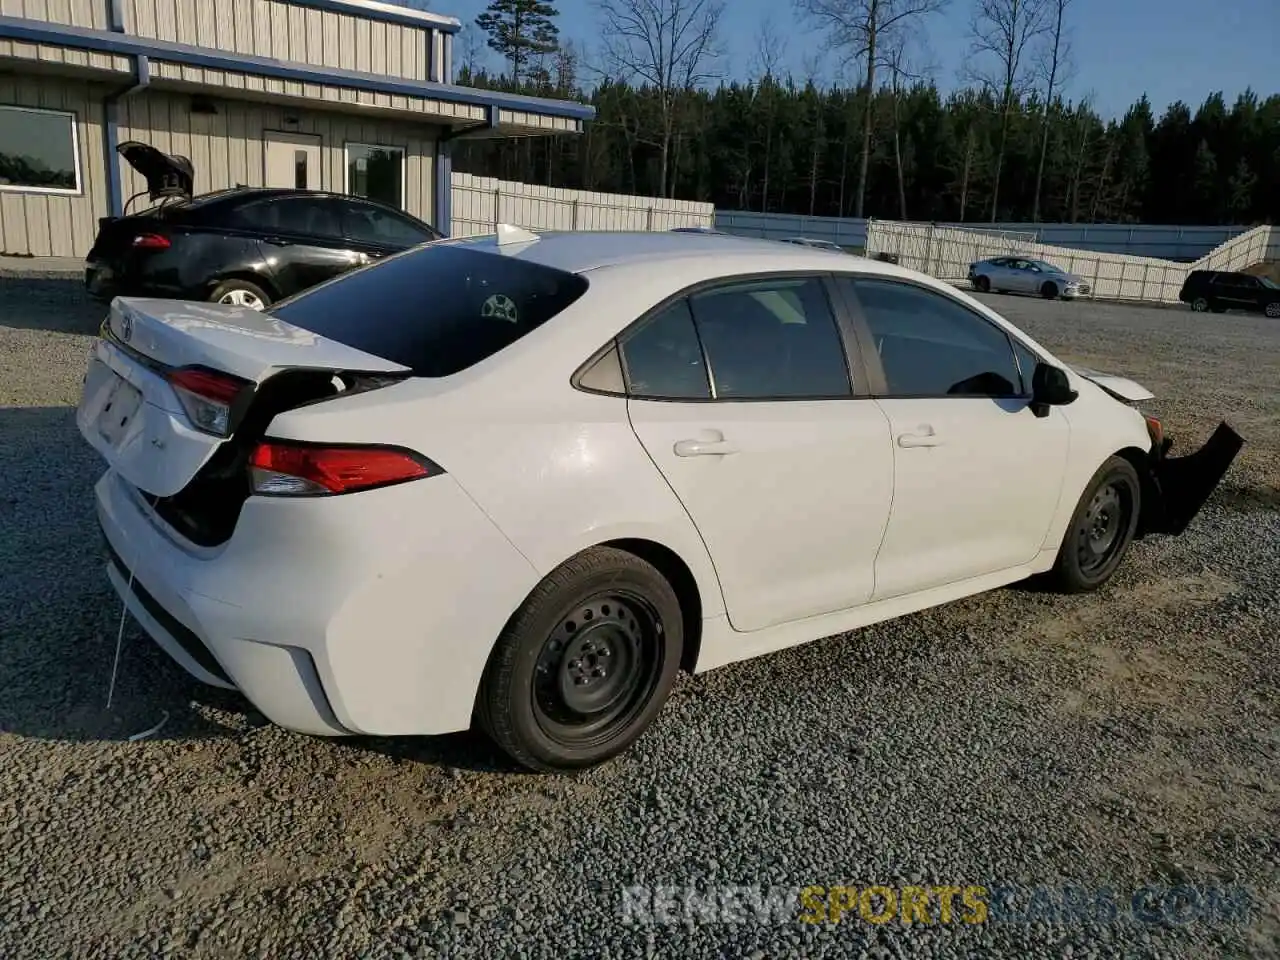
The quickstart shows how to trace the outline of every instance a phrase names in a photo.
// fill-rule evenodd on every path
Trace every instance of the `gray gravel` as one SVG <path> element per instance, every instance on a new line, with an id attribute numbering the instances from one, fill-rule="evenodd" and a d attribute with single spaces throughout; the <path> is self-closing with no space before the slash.
<path id="1" fill-rule="evenodd" d="M 1169 428 L 1199 442 L 1226 413 L 1252 441 L 1223 489 L 1184 538 L 1139 544 L 1117 580 L 1099 595 L 1073 599 L 1013 588 L 681 682 L 654 730 L 624 759 L 571 780 L 514 774 L 484 741 L 470 735 L 398 742 L 309 740 L 263 724 L 240 700 L 193 684 L 130 625 L 113 708 L 104 707 L 119 611 L 104 581 L 89 494 L 99 466 L 72 423 L 84 356 L 103 310 L 85 302 L 75 281 L 0 279 L 0 611 L 0 957 L 424 957 L 777 956 L 1262 957 L 1280 954 L 1280 698 L 1276 624 L 1280 622 L 1280 325 L 1244 316 L 1201 318 L 1177 311 L 992 297 L 992 302 L 1066 358 L 1128 373 L 1156 390 Z M 627 925 L 620 921 L 621 888 L 628 885 L 830 885 L 840 883 L 1111 886 L 1121 898 L 1146 884 L 1247 885 L 1258 901 L 1250 920 L 1239 925 L 1062 922 L 914 925 L 764 923 Z M 151 740 L 128 742 L 167 714 L 169 722 Z"/>

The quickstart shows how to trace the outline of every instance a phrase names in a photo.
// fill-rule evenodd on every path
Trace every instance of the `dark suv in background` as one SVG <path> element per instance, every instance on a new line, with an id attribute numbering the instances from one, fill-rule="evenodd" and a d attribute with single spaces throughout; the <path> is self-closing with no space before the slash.
<path id="1" fill-rule="evenodd" d="M 292 189 L 235 188 L 192 197 L 192 169 L 186 158 L 168 156 L 145 144 L 129 141 L 118 148 L 127 161 L 146 177 L 149 198 L 160 202 L 136 214 L 99 220 L 99 233 L 86 261 L 85 282 L 90 294 L 105 300 L 117 295 L 153 296 L 237 304 L 261 309 L 282 298 L 388 254 L 443 237 L 429 225 L 398 210 L 359 197 Z"/>
<path id="2" fill-rule="evenodd" d="M 1196 270 L 1189 274 L 1179 295 L 1181 301 L 1189 304 L 1194 311 L 1222 313 L 1229 309 L 1238 309 L 1264 313 L 1267 317 L 1280 318 L 1280 286 L 1269 279 L 1239 272 Z"/>

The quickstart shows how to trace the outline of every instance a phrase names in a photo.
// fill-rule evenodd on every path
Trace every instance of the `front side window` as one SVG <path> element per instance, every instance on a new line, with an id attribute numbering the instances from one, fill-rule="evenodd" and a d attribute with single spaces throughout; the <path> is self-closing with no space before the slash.
<path id="1" fill-rule="evenodd" d="M 505 255 L 451 245 L 427 245 L 312 288 L 277 303 L 269 312 L 293 325 L 405 366 L 421 377 L 442 377 L 457 373 L 505 349 L 562 312 L 582 296 L 589 284 L 582 276 Z"/>
<path id="2" fill-rule="evenodd" d="M 69 113 L 0 105 L 0 190 L 24 190 L 40 192 L 75 193 L 80 192 L 81 184 L 75 116 Z"/>
<path id="3" fill-rule="evenodd" d="M 346 193 L 378 201 L 396 209 L 403 209 L 404 176 L 405 162 L 404 151 L 398 147 L 349 143 L 346 147 Z"/>
<path id="4" fill-rule="evenodd" d="M 343 226 L 344 236 L 359 243 L 396 248 L 408 247 L 439 238 L 436 234 L 429 232 L 396 213 L 373 205 L 353 201 L 344 203 Z"/>
<path id="5" fill-rule="evenodd" d="M 629 395 L 638 398 L 684 400 L 704 400 L 712 397 L 704 358 L 687 299 L 682 298 L 668 305 L 627 335 L 621 344 Z"/>
<path id="6" fill-rule="evenodd" d="M 807 277 L 739 282 L 698 293 L 690 298 L 693 315 L 706 358 L 716 399 L 745 400 L 840 398 L 853 395 L 842 339 L 821 278 Z"/>
<path id="7" fill-rule="evenodd" d="M 888 396 L 905 397 L 932 397 L 955 396 L 1013 397 L 1022 395 L 1021 379 L 1009 338 L 1001 329 L 948 297 L 913 285 L 885 280 L 845 279 L 840 282 L 852 284 L 885 375 Z"/>

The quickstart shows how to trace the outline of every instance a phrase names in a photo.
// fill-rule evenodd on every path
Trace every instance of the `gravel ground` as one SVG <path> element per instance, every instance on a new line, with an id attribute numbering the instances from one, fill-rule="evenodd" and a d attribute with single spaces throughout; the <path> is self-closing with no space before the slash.
<path id="1" fill-rule="evenodd" d="M 84 356 L 102 309 L 85 303 L 75 280 L 0 278 L 0 530 L 0 837 L 0 957 L 391 957 L 814 956 L 1207 957 L 1280 955 L 1280 659 L 1275 642 L 1280 613 L 1280 325 L 1245 316 L 1197 317 L 1181 311 L 993 297 L 991 302 L 1067 358 L 1130 374 L 1166 399 L 1152 406 L 1172 430 L 1198 444 L 1224 414 L 1251 440 L 1223 488 L 1183 538 L 1138 544 L 1116 581 L 1097 596 L 1066 598 L 1012 588 L 681 682 L 655 728 L 628 757 L 573 779 L 514 774 L 482 739 L 469 735 L 395 742 L 310 740 L 266 725 L 240 699 L 194 685 L 132 626 L 125 627 L 122 667 L 111 710 L 104 707 L 120 608 L 104 581 L 89 492 L 100 467 L 72 423 Z M 1242 924 L 1106 922 L 1073 917 L 975 925 L 766 922 L 623 924 L 625 885 L 996 885 L 1110 887 L 1122 899 L 1147 884 L 1244 885 L 1255 905 Z M 128 741 L 169 714 L 151 739 Z"/>

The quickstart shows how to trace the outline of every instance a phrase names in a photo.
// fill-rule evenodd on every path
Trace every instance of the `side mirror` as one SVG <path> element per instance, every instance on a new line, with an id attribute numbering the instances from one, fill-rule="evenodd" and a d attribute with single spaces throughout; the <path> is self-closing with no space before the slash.
<path id="1" fill-rule="evenodd" d="M 1032 376 L 1032 387 L 1031 408 L 1036 417 L 1044 417 L 1048 415 L 1050 407 L 1071 404 L 1079 395 L 1071 386 L 1066 372 L 1060 368 L 1041 361 L 1037 363 Z"/>

